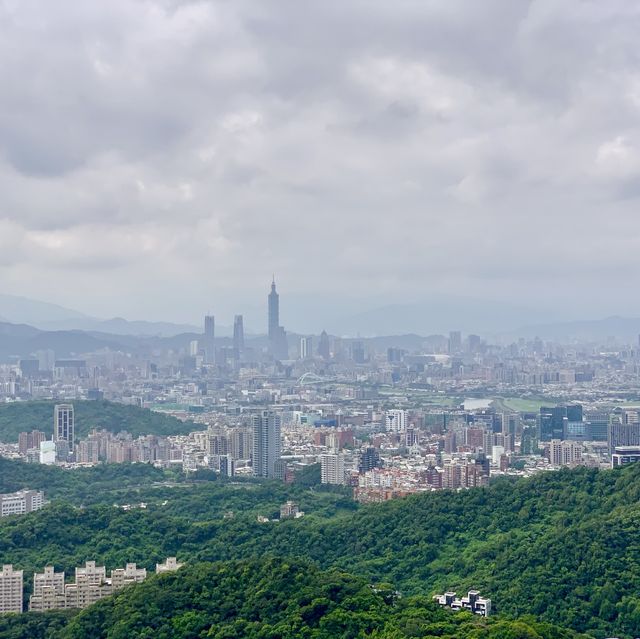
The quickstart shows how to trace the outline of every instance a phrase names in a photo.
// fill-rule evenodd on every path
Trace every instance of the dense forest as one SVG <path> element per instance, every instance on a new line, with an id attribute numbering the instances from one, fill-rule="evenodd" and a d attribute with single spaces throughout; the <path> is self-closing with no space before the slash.
<path id="1" fill-rule="evenodd" d="M 370 584 L 367 580 L 336 570 L 323 571 L 306 561 L 281 561 L 270 557 L 257 560 L 191 564 L 174 573 L 149 577 L 144 583 L 126 588 L 119 594 L 101 601 L 71 618 L 60 614 L 31 614 L 0 620 L 0 635 L 6 639 L 299 639 L 399 639 L 413 637 L 438 637 L 442 639 L 578 639 L 577 633 L 527 618 L 515 621 L 493 618 L 484 619 L 469 613 L 456 613 L 436 607 L 428 597 L 400 597 L 389 584 Z"/>
<path id="2" fill-rule="evenodd" d="M 94 428 L 107 430 L 113 432 L 127 431 L 135 437 L 146 434 L 165 435 L 184 434 L 202 428 L 192 422 L 183 422 L 171 416 L 138 407 L 103 400 L 99 401 L 74 401 L 75 421 L 75 437 L 84 437 Z M 0 403 L 0 442 L 17 442 L 19 433 L 23 431 L 40 430 L 51 436 L 53 428 L 53 414 L 55 402 L 47 401 L 31 401 L 27 402 Z"/>
<path id="3" fill-rule="evenodd" d="M 55 502 L 40 512 L 0 521 L 0 561 L 25 569 L 26 579 L 33 570 L 52 563 L 68 572 L 87 559 L 95 559 L 111 568 L 132 560 L 148 568 L 171 554 L 190 563 L 270 556 L 308 561 L 326 570 L 337 567 L 373 583 L 390 582 L 404 596 L 429 596 L 436 591 L 477 589 L 491 598 L 498 613 L 514 618 L 531 613 L 535 618 L 598 636 L 640 636 L 640 465 L 619 470 L 601 471 L 583 468 L 542 474 L 530 479 L 497 481 L 486 489 L 418 495 L 377 505 L 356 507 L 346 495 L 275 483 L 205 481 L 144 483 L 133 492 L 147 500 L 147 508 L 127 511 L 109 505 L 112 493 L 101 503 L 77 509 L 72 490 L 67 491 L 68 503 Z M 307 513 L 302 519 L 257 523 L 258 513 L 275 520 L 280 502 L 294 498 Z M 11 472 L 7 466 L 0 468 L 0 477 Z"/>

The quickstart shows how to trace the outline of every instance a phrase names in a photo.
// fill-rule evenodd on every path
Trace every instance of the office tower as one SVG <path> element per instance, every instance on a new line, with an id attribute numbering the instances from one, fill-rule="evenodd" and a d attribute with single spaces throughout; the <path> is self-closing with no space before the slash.
<path id="1" fill-rule="evenodd" d="M 318 348 L 318 355 L 326 360 L 330 360 L 330 343 L 328 334 L 323 330 L 320 336 Z"/>
<path id="2" fill-rule="evenodd" d="M 235 359 L 241 359 L 244 351 L 244 340 L 243 317 L 242 315 L 236 315 L 234 319 L 233 338 L 233 343 L 234 353 Z"/>
<path id="3" fill-rule="evenodd" d="M 67 441 L 69 452 L 73 452 L 74 434 L 74 409 L 72 404 L 59 404 L 54 407 L 54 442 Z"/>
<path id="4" fill-rule="evenodd" d="M 461 331 L 451 331 L 449 335 L 448 349 L 450 354 L 458 353 L 461 351 L 462 343 Z"/>
<path id="5" fill-rule="evenodd" d="M 199 341 L 197 340 L 191 340 L 189 344 L 189 353 L 190 357 L 195 357 L 198 355 L 199 345 Z"/>
<path id="6" fill-rule="evenodd" d="M 279 415 L 271 411 L 262 411 L 258 414 L 253 416 L 252 422 L 253 428 L 253 445 L 252 464 L 254 477 L 281 478 L 280 462 L 281 448 L 281 419 Z"/>
<path id="7" fill-rule="evenodd" d="M 23 570 L 13 570 L 12 564 L 3 565 L 0 575 L 0 614 L 5 613 L 22 613 L 23 609 Z"/>
<path id="8" fill-rule="evenodd" d="M 481 339 L 478 335 L 470 334 L 467 339 L 468 351 L 473 354 L 479 352 L 481 347 Z"/>
<path id="9" fill-rule="evenodd" d="M 404 410 L 395 409 L 387 411 L 385 423 L 386 425 L 386 430 L 397 433 L 406 431 L 406 411 Z"/>
<path id="10" fill-rule="evenodd" d="M 280 325 L 279 320 L 279 296 L 276 290 L 275 278 L 272 279 L 271 291 L 268 296 L 268 334 L 269 340 L 273 347 L 277 339 Z"/>
<path id="11" fill-rule="evenodd" d="M 640 424 L 627 414 L 615 414 L 611 416 L 608 431 L 608 437 L 609 449 L 612 453 L 618 447 L 640 446 Z"/>
<path id="12" fill-rule="evenodd" d="M 29 611 L 44 611 L 56 609 L 65 608 L 65 572 L 55 572 L 54 566 L 46 566 L 43 573 L 34 573 L 33 582 L 33 593 L 30 598 L 29 605 Z"/>
<path id="13" fill-rule="evenodd" d="M 366 361 L 366 354 L 365 350 L 364 345 L 361 341 L 357 341 L 352 343 L 351 348 L 351 357 L 355 364 L 364 364 Z"/>
<path id="14" fill-rule="evenodd" d="M 312 337 L 300 337 L 300 359 L 308 359 L 312 357 Z"/>
<path id="15" fill-rule="evenodd" d="M 636 446 L 619 446 L 614 449 L 612 456 L 611 464 L 612 468 L 627 465 L 631 463 L 636 463 L 640 461 L 640 447 Z"/>
<path id="16" fill-rule="evenodd" d="M 204 322 L 204 348 L 205 364 L 213 364 L 215 360 L 215 317 L 212 315 L 206 315 Z"/>
<path id="17" fill-rule="evenodd" d="M 344 455 L 341 453 L 330 453 L 321 455 L 321 484 L 343 485 L 345 483 L 344 460 Z"/>

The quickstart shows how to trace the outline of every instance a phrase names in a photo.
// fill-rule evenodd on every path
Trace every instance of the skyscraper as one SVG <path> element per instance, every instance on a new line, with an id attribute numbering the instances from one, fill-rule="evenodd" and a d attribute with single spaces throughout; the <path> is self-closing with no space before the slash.
<path id="1" fill-rule="evenodd" d="M 271 411 L 262 411 L 252 417 L 253 435 L 253 445 L 252 464 L 254 476 L 269 478 L 280 478 L 281 434 L 281 419 L 279 415 Z"/>
<path id="2" fill-rule="evenodd" d="M 312 337 L 300 337 L 300 359 L 308 359 L 312 357 Z"/>
<path id="3" fill-rule="evenodd" d="M 2 570 L 0 573 L 0 614 L 5 613 L 22 613 L 23 609 L 23 570 L 14 570 L 11 564 L 2 565 Z"/>
<path id="4" fill-rule="evenodd" d="M 215 317 L 212 315 L 206 315 L 204 323 L 204 339 L 205 343 L 204 347 L 205 357 L 205 363 L 209 364 L 213 364 L 215 360 Z"/>
<path id="5" fill-rule="evenodd" d="M 73 452 L 74 432 L 74 408 L 72 404 L 59 404 L 54 407 L 54 442 L 67 441 L 69 452 Z"/>
<path id="6" fill-rule="evenodd" d="M 272 279 L 271 291 L 268 296 L 268 332 L 270 351 L 273 357 L 277 359 L 286 359 L 288 356 L 288 344 L 285 330 L 279 323 L 279 296 L 276 290 L 275 279 Z"/>
<path id="7" fill-rule="evenodd" d="M 241 359 L 244 349 L 244 340 L 243 317 L 242 315 L 236 315 L 234 319 L 233 340 L 234 355 L 236 359 Z"/>
<path id="8" fill-rule="evenodd" d="M 318 352 L 319 356 L 326 360 L 330 359 L 330 343 L 328 334 L 323 330 L 320 336 L 318 348 Z"/>
<path id="9" fill-rule="evenodd" d="M 279 331 L 279 296 L 276 289 L 275 279 L 272 279 L 271 291 L 268 296 L 268 336 L 271 343 L 275 343 L 277 339 Z"/>

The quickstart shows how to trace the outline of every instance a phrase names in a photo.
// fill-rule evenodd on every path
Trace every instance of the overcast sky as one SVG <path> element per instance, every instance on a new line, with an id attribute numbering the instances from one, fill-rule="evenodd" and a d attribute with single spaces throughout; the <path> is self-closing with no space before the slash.
<path id="1" fill-rule="evenodd" d="M 310 295 L 339 305 L 352 296 L 364 307 L 386 301 L 410 301 L 445 294 L 551 308 L 568 305 L 577 317 L 640 312 L 640 3 L 633 0 L 463 0 L 180 1 L 176 0 L 0 0 L 0 291 L 56 302 L 96 315 L 188 321 L 211 309 L 225 324 L 246 307 L 262 304 L 274 271 L 284 296 Z"/>

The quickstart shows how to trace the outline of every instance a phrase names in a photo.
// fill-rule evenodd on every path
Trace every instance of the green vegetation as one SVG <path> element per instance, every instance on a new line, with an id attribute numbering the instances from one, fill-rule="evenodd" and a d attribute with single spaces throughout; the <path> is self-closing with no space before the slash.
<path id="1" fill-rule="evenodd" d="M 141 484 L 134 492 L 149 503 L 147 508 L 128 511 L 99 504 L 80 509 L 59 502 L 28 516 L 8 518 L 0 522 L 0 561 L 25 569 L 25 576 L 49 563 L 68 572 L 90 558 L 113 568 L 131 560 L 148 568 L 171 554 L 190 563 L 256 559 L 267 556 L 308 561 L 324 570 L 341 569 L 372 583 L 390 582 L 407 598 L 452 589 L 460 593 L 474 587 L 491 598 L 498 613 L 514 619 L 529 614 L 541 621 L 560 624 L 596 636 L 640 636 L 640 464 L 620 470 L 600 471 L 584 468 L 541 474 L 530 480 L 499 480 L 486 489 L 418 495 L 382 504 L 357 507 L 346 495 L 275 483 L 205 481 L 147 482 L 150 478 L 129 477 Z M 260 524 L 255 520 L 258 513 L 273 519 L 284 500 L 295 499 L 307 514 L 303 519 Z M 2 466 L 0 477 L 13 473 L 9 467 Z"/>
<path id="2" fill-rule="evenodd" d="M 484 619 L 467 613 L 457 613 L 437 608 L 429 598 L 398 598 L 390 585 L 381 584 L 374 588 L 365 580 L 337 570 L 322 571 L 312 564 L 302 561 L 279 561 L 271 557 L 260 560 L 193 564 L 174 573 L 150 577 L 144 583 L 127 588 L 115 596 L 101 601 L 73 617 L 65 628 L 54 627 L 49 634 L 50 639 L 199 639 L 355 639 L 369 637 L 376 639 L 399 639 L 411 637 L 439 637 L 443 639 L 577 639 L 578 635 L 571 631 L 530 620 L 509 621 L 495 618 Z M 12 633 L 11 620 L 5 624 L 9 632 L 5 636 L 17 639 L 38 639 L 38 636 Z M 41 615 L 40 625 L 49 615 Z"/>
<path id="3" fill-rule="evenodd" d="M 171 416 L 133 406 L 105 401 L 74 401 L 76 437 L 84 437 L 94 428 L 107 430 L 113 432 L 127 431 L 135 437 L 146 434 L 165 435 L 184 434 L 200 428 L 191 421 L 183 422 Z M 50 435 L 53 429 L 53 414 L 55 402 L 45 401 L 31 401 L 27 402 L 0 403 L 0 442 L 14 442 L 18 440 L 19 433 L 25 431 L 40 430 Z"/>

